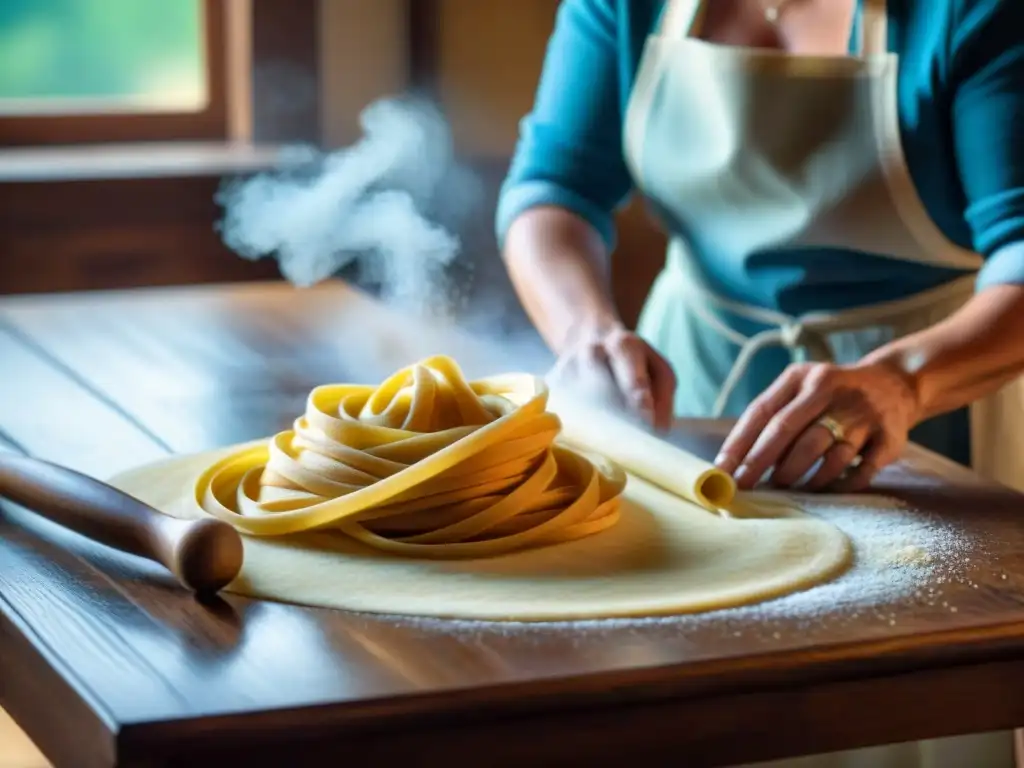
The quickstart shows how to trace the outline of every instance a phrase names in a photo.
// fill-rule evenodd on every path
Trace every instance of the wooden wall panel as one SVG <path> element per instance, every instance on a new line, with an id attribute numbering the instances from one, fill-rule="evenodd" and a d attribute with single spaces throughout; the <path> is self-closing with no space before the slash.
<path id="1" fill-rule="evenodd" d="M 252 87 L 252 115 L 254 139 L 261 143 L 319 142 L 321 138 L 321 65 L 319 29 L 321 22 L 321 0 L 257 0 L 251 3 Z"/>
<path id="2" fill-rule="evenodd" d="M 440 15 L 437 89 L 442 106 L 452 122 L 454 135 L 461 150 L 468 155 L 491 158 L 508 156 L 514 147 L 520 118 L 530 109 L 558 4 L 557 0 L 485 0 L 436 0 Z"/>
<path id="3" fill-rule="evenodd" d="M 220 181 L 215 176 L 183 179 L 150 179 L 0 184 L 0 293 L 29 293 L 188 284 L 271 278 L 279 274 L 273 261 L 249 262 L 227 251 L 214 227 L 221 213 L 213 200 Z"/>
<path id="4" fill-rule="evenodd" d="M 414 7 L 434 0 L 322 0 L 320 13 L 321 95 L 322 134 L 327 147 L 347 146 L 360 138 L 359 113 L 369 104 L 382 97 L 396 95 L 405 91 L 409 83 L 408 29 L 410 4 Z"/>

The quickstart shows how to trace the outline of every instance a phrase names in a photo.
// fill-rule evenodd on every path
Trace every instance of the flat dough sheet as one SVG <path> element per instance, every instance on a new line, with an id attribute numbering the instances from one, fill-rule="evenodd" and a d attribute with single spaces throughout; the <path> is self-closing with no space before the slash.
<path id="1" fill-rule="evenodd" d="M 416 560 L 384 554 L 339 534 L 319 532 L 272 538 L 244 536 L 245 563 L 241 574 L 225 591 L 276 601 L 375 613 L 477 620 L 556 621 L 694 613 L 755 603 L 812 587 L 840 575 L 852 561 L 851 542 L 837 527 L 812 516 L 791 512 L 779 518 L 739 519 L 719 516 L 630 474 L 619 523 L 604 532 L 568 543 L 479 560 Z M 115 486 L 171 516 L 190 519 L 206 516 L 192 498 L 193 483 L 206 467 L 242 445 L 174 458 L 121 473 L 109 481 Z"/>

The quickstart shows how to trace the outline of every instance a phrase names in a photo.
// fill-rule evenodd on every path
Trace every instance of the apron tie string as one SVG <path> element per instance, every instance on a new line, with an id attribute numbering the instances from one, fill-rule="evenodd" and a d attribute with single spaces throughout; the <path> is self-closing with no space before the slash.
<path id="1" fill-rule="evenodd" d="M 792 320 L 775 328 L 770 328 L 748 337 L 742 337 L 739 354 L 721 388 L 714 404 L 712 418 L 721 418 L 732 394 L 745 374 L 756 355 L 763 350 L 773 346 L 779 346 L 787 349 L 794 361 L 809 359 L 818 362 L 834 362 L 834 357 L 823 330 L 818 330 L 799 320 Z"/>
<path id="2" fill-rule="evenodd" d="M 926 309 L 953 296 L 969 295 L 973 288 L 975 275 L 968 275 L 906 298 L 837 312 L 814 312 L 798 317 L 761 307 L 753 306 L 723 298 L 695 280 L 678 279 L 682 276 L 676 273 L 677 283 L 690 310 L 710 328 L 739 347 L 739 353 L 716 398 L 711 417 L 721 418 L 731 396 L 758 353 L 772 346 L 788 348 L 794 361 L 835 362 L 834 354 L 828 340 L 830 334 L 863 328 L 892 321 L 907 314 Z M 737 331 L 724 322 L 716 310 L 725 311 L 752 322 L 771 327 L 750 336 Z"/>

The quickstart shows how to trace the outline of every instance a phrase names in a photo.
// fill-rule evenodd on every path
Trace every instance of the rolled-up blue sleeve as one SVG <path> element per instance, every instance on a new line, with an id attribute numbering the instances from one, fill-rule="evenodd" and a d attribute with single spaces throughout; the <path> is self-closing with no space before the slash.
<path id="1" fill-rule="evenodd" d="M 965 217 L 972 234 L 974 249 L 987 258 L 978 278 L 978 289 L 997 284 L 1024 283 L 1024 0 L 958 0 L 958 12 L 951 36 L 951 57 L 950 76 L 954 85 L 951 117 L 954 145 L 966 203 Z"/>
<path id="2" fill-rule="evenodd" d="M 545 205 L 559 206 L 578 214 L 594 226 L 611 249 L 615 239 L 614 211 L 631 194 L 631 179 L 622 154 L 622 86 L 619 75 L 620 25 L 618 21 L 615 0 L 563 0 L 558 11 L 555 27 L 548 44 L 544 64 L 532 111 L 521 121 L 519 138 L 508 174 L 501 189 L 496 216 L 496 233 L 501 244 L 509 227 L 518 216 L 529 208 Z"/>

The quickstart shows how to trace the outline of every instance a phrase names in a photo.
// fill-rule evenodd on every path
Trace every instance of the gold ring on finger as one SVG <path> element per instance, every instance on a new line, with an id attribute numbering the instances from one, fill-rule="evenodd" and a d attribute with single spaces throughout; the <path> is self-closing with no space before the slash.
<path id="1" fill-rule="evenodd" d="M 816 423 L 828 431 L 831 435 L 835 443 L 842 443 L 847 442 L 845 430 L 841 424 L 831 416 L 825 415 L 818 419 Z"/>

